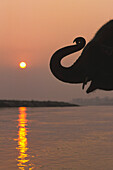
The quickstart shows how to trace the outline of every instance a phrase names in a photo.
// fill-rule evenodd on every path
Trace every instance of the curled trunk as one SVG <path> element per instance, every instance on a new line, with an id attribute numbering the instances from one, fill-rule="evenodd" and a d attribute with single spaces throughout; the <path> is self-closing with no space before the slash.
<path id="1" fill-rule="evenodd" d="M 81 55 L 78 59 L 73 65 L 69 67 L 65 67 L 61 65 L 61 60 L 68 55 L 69 55 L 82 49 L 85 45 L 85 43 L 86 43 L 84 38 L 80 37 L 77 38 L 73 41 L 76 42 L 76 45 L 73 45 L 62 48 L 55 52 L 51 58 L 50 63 L 50 68 L 54 76 L 58 79 L 64 82 L 73 83 L 80 83 L 84 82 L 85 76 L 82 68 L 81 67 L 81 60 L 83 64 L 82 58 Z"/>

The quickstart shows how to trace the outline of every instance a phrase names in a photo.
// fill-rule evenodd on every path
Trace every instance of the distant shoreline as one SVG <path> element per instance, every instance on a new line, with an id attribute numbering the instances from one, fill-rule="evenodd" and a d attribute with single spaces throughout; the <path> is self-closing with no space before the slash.
<path id="1" fill-rule="evenodd" d="M 28 100 L 0 100 L 0 108 L 5 107 L 75 107 L 79 106 L 79 105 L 66 102 L 62 102 L 61 100 L 61 102 L 55 101 L 42 101 Z"/>

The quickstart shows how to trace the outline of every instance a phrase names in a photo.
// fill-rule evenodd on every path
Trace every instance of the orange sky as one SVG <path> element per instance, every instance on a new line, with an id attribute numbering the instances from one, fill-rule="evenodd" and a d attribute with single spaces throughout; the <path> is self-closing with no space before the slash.
<path id="1" fill-rule="evenodd" d="M 73 98 L 78 97 L 113 96 L 113 92 L 108 92 L 98 91 L 94 93 L 89 95 L 85 94 L 85 91 L 81 91 L 81 85 L 72 85 L 63 83 L 54 78 L 49 69 L 49 61 L 51 56 L 55 50 L 64 46 L 72 44 L 73 39 L 78 36 L 84 36 L 88 42 L 92 38 L 99 27 L 109 20 L 113 18 L 113 0 L 78 0 L 80 1 L 72 0 L 15 0 L 4 0 L 0 2 L 0 62 L 0 90 L 1 98 L 22 99 L 54 100 L 70 100 Z M 20 70 L 18 67 L 18 62 L 22 60 L 27 61 L 28 65 L 27 70 Z M 63 64 L 67 65 L 71 64 L 80 53 L 72 55 L 65 60 Z"/>

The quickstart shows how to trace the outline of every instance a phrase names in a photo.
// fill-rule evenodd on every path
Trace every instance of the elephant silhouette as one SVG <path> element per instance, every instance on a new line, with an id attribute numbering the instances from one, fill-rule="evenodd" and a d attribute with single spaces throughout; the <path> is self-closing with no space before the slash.
<path id="1" fill-rule="evenodd" d="M 80 37 L 76 38 L 73 42 L 77 44 L 64 47 L 56 51 L 52 56 L 50 60 L 50 67 L 51 71 L 56 78 L 64 82 L 69 83 L 77 84 L 78 83 L 83 83 L 82 88 L 83 90 L 85 86 L 89 80 L 91 82 L 86 92 L 89 93 L 97 89 L 106 90 L 113 90 L 113 20 L 111 20 L 108 22 L 99 29 L 92 40 L 85 46 L 86 42 L 84 38 Z M 82 49 L 83 49 L 82 53 L 72 66 L 68 67 L 65 67 L 61 65 L 61 60 L 68 55 L 69 55 Z"/>

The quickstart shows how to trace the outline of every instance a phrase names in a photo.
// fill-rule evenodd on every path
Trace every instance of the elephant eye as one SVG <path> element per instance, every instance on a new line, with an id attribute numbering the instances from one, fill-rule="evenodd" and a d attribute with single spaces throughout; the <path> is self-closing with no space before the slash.
<path id="1" fill-rule="evenodd" d="M 113 53 L 113 47 L 105 46 L 107 45 L 102 45 L 102 50 L 107 56 L 111 56 Z"/>
<path id="2" fill-rule="evenodd" d="M 105 53 L 109 56 L 111 56 L 113 52 L 112 50 L 106 49 L 105 48 Z"/>

